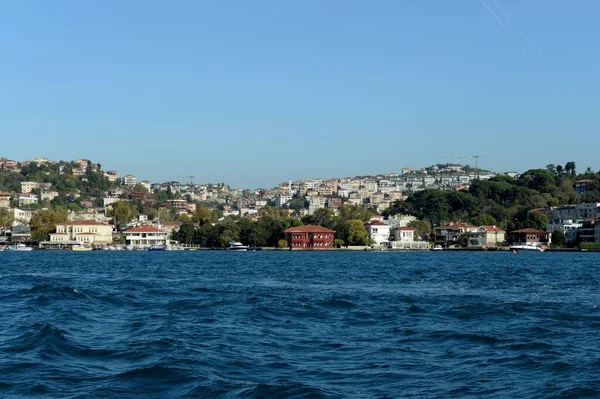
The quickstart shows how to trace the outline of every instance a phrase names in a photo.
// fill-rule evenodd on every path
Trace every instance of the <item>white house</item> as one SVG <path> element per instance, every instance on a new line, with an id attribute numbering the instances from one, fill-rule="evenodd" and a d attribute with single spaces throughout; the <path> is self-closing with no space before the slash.
<path id="1" fill-rule="evenodd" d="M 549 219 L 547 230 L 550 234 L 556 231 L 561 231 L 564 235 L 567 243 L 573 243 L 577 241 L 578 230 L 584 225 L 579 222 L 575 222 L 569 219 Z"/>
<path id="2" fill-rule="evenodd" d="M 25 225 L 29 224 L 31 219 L 33 215 L 35 215 L 37 211 L 33 210 L 14 208 L 14 219 L 13 226 L 21 225 Z"/>
<path id="3" fill-rule="evenodd" d="M 496 247 L 504 242 L 505 242 L 505 231 L 495 226 L 481 226 L 473 231 L 469 232 L 469 247 L 479 247 L 481 248 Z"/>
<path id="4" fill-rule="evenodd" d="M 390 243 L 390 248 L 395 249 L 426 249 L 429 247 L 429 243 L 425 241 L 415 241 L 415 229 L 411 227 L 405 226 L 401 226 L 393 229 L 392 232 L 393 239 Z"/>
<path id="5" fill-rule="evenodd" d="M 385 247 L 389 246 L 390 236 L 390 226 L 385 223 L 381 221 L 376 220 L 365 223 L 365 227 L 368 233 L 368 237 L 374 241 L 376 246 Z"/>
<path id="6" fill-rule="evenodd" d="M 148 225 L 138 227 L 129 229 L 124 232 L 127 245 L 140 248 L 145 248 L 156 245 L 166 245 L 168 233 L 156 227 Z"/>

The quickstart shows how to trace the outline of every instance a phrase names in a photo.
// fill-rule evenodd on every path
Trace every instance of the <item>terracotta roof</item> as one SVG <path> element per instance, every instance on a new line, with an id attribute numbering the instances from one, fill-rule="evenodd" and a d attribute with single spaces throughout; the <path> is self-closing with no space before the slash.
<path id="1" fill-rule="evenodd" d="M 99 234 L 88 232 L 82 232 L 78 233 L 73 234 L 75 235 L 97 235 Z"/>
<path id="2" fill-rule="evenodd" d="M 292 227 L 291 227 L 285 230 L 284 233 L 335 233 L 335 231 L 325 228 L 321 226 L 311 225 L 302 225 L 304 226 Z"/>
<path id="3" fill-rule="evenodd" d="M 125 230 L 125 233 L 130 233 L 134 232 L 135 233 L 140 232 L 153 233 L 160 232 L 158 233 L 163 233 L 165 232 L 161 230 L 156 227 L 149 225 L 146 225 L 142 226 Z"/>
<path id="4" fill-rule="evenodd" d="M 583 179 L 581 180 L 575 181 L 575 183 L 590 183 L 593 181 L 588 179 Z"/>
<path id="5" fill-rule="evenodd" d="M 525 228 L 518 230 L 510 232 L 513 233 L 517 233 L 536 234 L 549 234 L 546 232 L 538 229 L 532 228 Z"/>
<path id="6" fill-rule="evenodd" d="M 504 232 L 504 230 L 499 228 L 495 226 L 479 226 L 482 227 L 487 231 L 490 232 Z"/>
<path id="7" fill-rule="evenodd" d="M 402 227 L 398 227 L 393 230 L 411 231 L 413 231 L 417 230 L 409 226 L 400 226 Z"/>
<path id="8" fill-rule="evenodd" d="M 59 223 L 59 225 L 73 226 L 92 225 L 108 225 L 94 220 L 74 220 L 72 221 L 68 221 L 63 223 Z"/>

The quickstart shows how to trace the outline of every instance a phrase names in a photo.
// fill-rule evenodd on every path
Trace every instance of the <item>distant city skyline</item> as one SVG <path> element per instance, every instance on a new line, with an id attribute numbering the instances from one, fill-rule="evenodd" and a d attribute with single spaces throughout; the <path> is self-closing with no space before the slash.
<path id="1" fill-rule="evenodd" d="M 455 162 L 474 166 L 474 160 L 451 157 L 482 155 L 480 166 L 491 171 L 521 171 L 575 160 L 579 170 L 600 168 L 594 149 L 599 146 L 600 87 L 597 72 L 600 62 L 596 17 L 600 3 L 590 0 L 567 4 L 559 1 L 519 2 L 512 0 L 486 0 L 459 2 L 404 2 L 385 0 L 369 5 L 339 0 L 292 3 L 265 0 L 220 2 L 107 1 L 95 3 L 61 0 L 51 3 L 36 1 L 4 3 L 3 14 L 11 16 L 0 23 L 0 143 L 0 155 L 20 160 L 41 156 L 56 160 L 91 159 L 110 169 L 151 181 L 185 180 L 191 174 L 196 182 L 224 182 L 239 188 L 271 187 L 289 179 L 328 178 L 397 172 L 403 167 L 418 168 L 437 163 Z"/>

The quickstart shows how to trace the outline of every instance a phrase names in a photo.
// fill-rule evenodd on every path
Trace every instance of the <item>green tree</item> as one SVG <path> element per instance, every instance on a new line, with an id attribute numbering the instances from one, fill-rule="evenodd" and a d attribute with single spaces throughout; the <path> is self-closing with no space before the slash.
<path id="1" fill-rule="evenodd" d="M 115 227 L 118 229 L 123 225 L 127 224 L 136 217 L 138 216 L 138 211 L 136 205 L 132 204 L 127 201 L 119 201 L 111 205 L 113 206 L 106 215 L 113 217 L 115 223 Z"/>
<path id="2" fill-rule="evenodd" d="M 567 174 L 572 177 L 576 176 L 576 163 L 572 161 L 566 163 L 564 169 Z"/>
<path id="3" fill-rule="evenodd" d="M 6 208 L 0 208 L 0 227 L 3 231 L 3 235 L 6 236 L 6 231 L 12 224 L 14 220 L 14 214 L 11 212 Z"/>
<path id="4" fill-rule="evenodd" d="M 344 246 L 345 244 L 344 240 L 342 239 L 336 238 L 334 241 L 334 245 L 336 248 L 340 248 Z"/>
<path id="5" fill-rule="evenodd" d="M 198 206 L 192 217 L 192 222 L 197 224 L 202 225 L 216 221 L 215 213 L 210 208 L 203 206 Z"/>
<path id="6" fill-rule="evenodd" d="M 68 213 L 65 209 L 57 207 L 57 208 L 46 210 L 39 210 L 31 219 L 30 224 L 32 231 L 32 238 L 39 241 L 48 240 L 50 233 L 55 231 L 56 225 L 67 221 L 68 217 Z"/>
<path id="7" fill-rule="evenodd" d="M 465 232 L 466 233 L 463 233 L 458 237 L 457 244 L 462 247 L 464 248 L 468 247 L 469 241 L 469 237 L 470 239 L 469 233 Z"/>
<path id="8" fill-rule="evenodd" d="M 557 248 L 561 248 L 566 246 L 566 239 L 565 234 L 561 231 L 554 231 L 551 235 L 551 246 Z"/>
<path id="9" fill-rule="evenodd" d="M 423 220 L 415 220 L 410 222 L 406 225 L 415 229 L 415 238 L 422 239 L 428 239 L 431 233 L 431 225 L 429 221 Z"/>
<path id="10" fill-rule="evenodd" d="M 278 247 L 281 248 L 285 248 L 289 245 L 288 244 L 287 240 L 283 239 L 280 239 L 278 242 Z"/>
<path id="11" fill-rule="evenodd" d="M 362 220 L 358 220 L 354 219 L 348 221 L 348 245 L 368 245 L 368 233 L 366 229 Z"/>
<path id="12" fill-rule="evenodd" d="M 496 219 L 490 215 L 488 214 L 480 214 L 471 219 L 471 223 L 476 226 L 489 226 L 496 225 L 497 223 Z"/>
<path id="13" fill-rule="evenodd" d="M 366 222 L 370 220 L 372 216 L 372 212 L 366 208 L 362 206 L 358 205 L 351 205 L 343 204 L 339 209 L 339 213 L 341 218 L 348 221 L 351 220 L 359 220 L 363 222 Z"/>

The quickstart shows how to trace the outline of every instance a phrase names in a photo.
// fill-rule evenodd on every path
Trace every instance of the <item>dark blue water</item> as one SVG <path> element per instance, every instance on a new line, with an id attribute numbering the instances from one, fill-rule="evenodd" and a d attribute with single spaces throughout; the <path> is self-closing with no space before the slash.
<path id="1" fill-rule="evenodd" d="M 89 253 L 47 252 L 15 253 L 0 252 L 0 397 L 43 397 L 70 398 L 109 397 L 339 398 L 410 397 L 600 397 L 600 254 L 511 253 L 267 252 L 93 252 Z"/>

